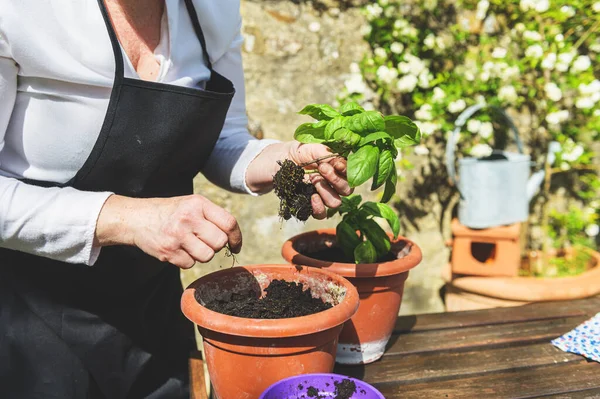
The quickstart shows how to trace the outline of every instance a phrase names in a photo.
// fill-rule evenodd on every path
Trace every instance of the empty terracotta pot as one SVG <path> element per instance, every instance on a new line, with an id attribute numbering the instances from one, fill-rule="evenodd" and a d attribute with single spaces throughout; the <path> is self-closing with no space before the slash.
<path id="1" fill-rule="evenodd" d="M 338 337 L 343 325 L 358 309 L 358 292 L 348 281 L 336 274 L 318 269 L 285 265 L 252 265 L 213 272 L 195 281 L 184 292 L 182 298 L 182 312 L 192 321 L 196 323 L 204 341 L 204 353 L 215 395 L 219 399 L 256 399 L 268 387 L 277 381 L 291 376 L 308 373 L 327 373 L 333 370 Z M 214 312 L 201 305 L 194 296 L 197 291 L 201 301 L 226 297 L 252 289 L 259 295 L 275 279 L 301 283 L 312 290 L 313 295 L 333 305 L 330 309 L 307 316 L 274 320 L 241 318 Z"/>
<path id="2" fill-rule="evenodd" d="M 335 229 L 324 229 L 309 232 L 295 236 L 285 242 L 282 248 L 282 255 L 286 261 L 296 265 L 310 266 L 333 272 L 346 278 L 357 288 L 360 298 L 359 308 L 355 315 L 345 324 L 339 338 L 336 361 L 341 364 L 366 364 L 376 361 L 382 356 L 392 333 L 402 300 L 404 286 L 409 270 L 418 265 L 422 259 L 421 250 L 415 243 L 403 237 L 392 239 L 392 251 L 396 257 L 394 260 L 380 263 L 360 264 L 325 261 L 311 257 L 311 253 L 336 245 Z"/>

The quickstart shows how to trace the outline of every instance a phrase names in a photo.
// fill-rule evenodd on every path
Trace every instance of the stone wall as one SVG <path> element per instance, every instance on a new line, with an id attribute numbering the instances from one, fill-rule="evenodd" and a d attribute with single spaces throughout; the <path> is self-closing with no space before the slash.
<path id="1" fill-rule="evenodd" d="M 352 7 L 361 1 L 321 0 L 317 2 L 295 1 L 256 1 L 242 0 L 244 44 L 244 65 L 246 77 L 247 105 L 251 131 L 258 137 L 291 140 L 296 126 L 307 121 L 307 117 L 296 114 L 305 105 L 311 103 L 333 103 L 349 74 L 349 65 L 360 60 L 368 47 L 362 39 L 361 28 L 367 23 L 358 8 Z M 278 201 L 274 194 L 254 197 L 229 193 L 210 184 L 200 175 L 196 180 L 196 192 L 200 193 L 231 212 L 238 219 L 244 238 L 244 246 L 237 258 L 238 264 L 283 263 L 279 250 L 285 239 L 304 231 L 337 225 L 338 219 L 321 221 L 309 220 L 306 224 L 292 221 L 282 222 L 277 215 Z M 405 219 L 404 224 L 410 227 L 404 233 L 420 245 L 424 254 L 424 261 L 411 274 L 407 282 L 401 314 L 444 311 L 438 292 L 442 285 L 441 269 L 448 261 L 448 251 L 444 245 L 446 239 L 441 232 L 441 208 L 432 204 L 428 212 L 419 216 L 417 225 Z M 231 267 L 232 259 L 219 252 L 210 263 L 198 266 L 183 273 L 184 285 L 212 270 Z M 405 175 L 405 186 L 419 179 L 420 169 L 416 168 Z M 403 189 L 400 185 L 397 195 L 401 200 Z"/>

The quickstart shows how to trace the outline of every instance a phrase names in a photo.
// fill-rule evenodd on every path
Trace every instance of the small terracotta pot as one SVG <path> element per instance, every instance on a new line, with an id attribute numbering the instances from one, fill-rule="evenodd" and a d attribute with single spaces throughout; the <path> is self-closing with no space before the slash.
<path id="1" fill-rule="evenodd" d="M 589 269 L 580 275 L 574 276 L 550 278 L 528 277 L 455 277 L 447 270 L 443 275 L 451 294 L 460 298 L 447 303 L 447 311 L 468 310 L 486 308 L 498 306 L 514 306 L 534 302 L 580 299 L 600 294 L 600 253 L 589 249 L 592 258 Z"/>
<path id="2" fill-rule="evenodd" d="M 408 276 L 408 271 L 419 264 L 422 259 L 421 250 L 415 243 L 403 237 L 392 239 L 392 251 L 398 258 L 394 260 L 380 263 L 364 264 L 342 263 L 325 261 L 310 257 L 310 253 L 336 245 L 335 229 L 324 229 L 309 232 L 295 236 L 284 243 L 282 249 L 283 258 L 292 264 L 310 266 L 333 272 L 345 277 L 358 289 L 360 304 L 357 313 L 345 324 L 339 339 L 336 360 L 339 364 L 366 364 L 378 360 L 383 354 L 392 333 L 402 300 L 404 284 Z"/>
<path id="3" fill-rule="evenodd" d="M 358 309 L 358 292 L 348 281 L 333 273 L 311 268 L 286 265 L 253 265 L 218 271 L 207 275 L 193 282 L 183 293 L 181 305 L 183 313 L 196 324 L 204 340 L 204 353 L 216 397 L 220 399 L 256 399 L 270 385 L 284 378 L 305 373 L 327 373 L 333 370 L 338 337 L 343 325 Z M 277 320 L 251 319 L 230 316 L 208 310 L 195 299 L 195 291 L 205 300 L 217 297 L 223 298 L 235 293 L 251 289 L 261 294 L 274 278 L 301 283 L 311 289 L 314 295 L 334 305 L 333 308 L 312 315 Z"/>

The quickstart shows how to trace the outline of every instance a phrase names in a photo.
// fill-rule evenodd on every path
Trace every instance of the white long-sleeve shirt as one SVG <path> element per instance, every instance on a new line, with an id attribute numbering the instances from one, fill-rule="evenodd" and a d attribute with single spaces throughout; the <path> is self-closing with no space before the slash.
<path id="1" fill-rule="evenodd" d="M 72 263 L 93 264 L 101 250 L 93 245 L 97 217 L 110 192 L 85 192 L 70 188 L 43 188 L 23 183 L 19 178 L 61 183 L 69 181 L 83 165 L 97 140 L 107 110 L 115 72 L 114 55 L 97 0 L 0 0 L 0 246 Z M 219 139 L 203 173 L 212 181 L 224 188 L 241 192 L 250 192 L 245 183 L 245 172 L 250 161 L 267 145 L 274 141 L 253 139 L 247 131 L 241 51 L 239 0 L 193 0 L 207 43 L 207 49 L 215 70 L 231 80 L 237 89 Z M 161 26 L 161 40 L 154 53 L 160 65 L 157 82 L 190 87 L 207 80 L 209 76 L 200 44 L 194 31 L 183 0 L 165 0 L 166 7 Z M 140 79 L 123 50 L 125 77 Z"/>

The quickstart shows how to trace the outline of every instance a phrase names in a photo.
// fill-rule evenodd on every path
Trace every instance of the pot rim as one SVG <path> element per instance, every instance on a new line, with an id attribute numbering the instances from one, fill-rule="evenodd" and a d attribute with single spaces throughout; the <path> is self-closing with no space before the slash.
<path id="1" fill-rule="evenodd" d="M 314 258 L 298 252 L 294 247 L 294 243 L 298 241 L 316 239 L 317 237 L 328 236 L 335 238 L 336 234 L 336 228 L 329 228 L 327 229 L 317 229 L 294 236 L 284 242 L 282 249 L 282 256 L 288 262 L 293 264 L 318 267 L 322 270 L 326 270 L 331 271 L 344 277 L 361 278 L 381 277 L 394 275 L 406 272 L 415 267 L 422 261 L 422 252 L 419 246 L 414 242 L 403 236 L 399 236 L 395 239 L 388 233 L 391 239 L 392 244 L 406 242 L 411 250 L 404 257 L 389 261 L 364 264 L 325 261 Z"/>
<path id="2" fill-rule="evenodd" d="M 477 294 L 502 299 L 527 302 L 578 299 L 592 296 L 600 293 L 600 253 L 589 248 L 590 253 L 597 263 L 594 267 L 576 276 L 554 277 L 533 277 L 529 276 L 501 277 L 469 276 L 456 278 L 446 282 L 460 289 Z"/>
<path id="3" fill-rule="evenodd" d="M 187 287 L 183 293 L 181 301 L 181 309 L 185 316 L 200 328 L 235 336 L 261 338 L 276 338 L 301 336 L 321 332 L 341 325 L 351 318 L 358 310 L 359 296 L 355 287 L 348 281 L 342 277 L 331 272 L 313 268 L 300 268 L 287 264 L 256 264 L 236 267 L 211 273 L 196 280 Z M 329 309 L 313 314 L 299 317 L 280 319 L 252 319 L 226 315 L 210 310 L 199 303 L 194 296 L 196 287 L 204 281 L 219 275 L 228 275 L 241 272 L 242 269 L 252 272 L 260 270 L 264 272 L 274 271 L 281 272 L 287 270 L 291 276 L 301 273 L 321 275 L 345 288 L 346 294 L 342 302 Z"/>

